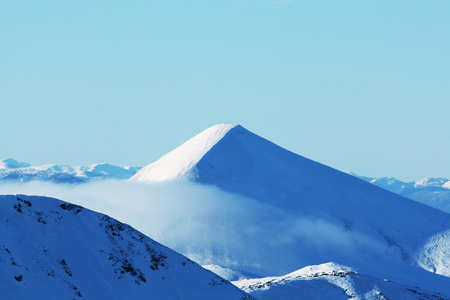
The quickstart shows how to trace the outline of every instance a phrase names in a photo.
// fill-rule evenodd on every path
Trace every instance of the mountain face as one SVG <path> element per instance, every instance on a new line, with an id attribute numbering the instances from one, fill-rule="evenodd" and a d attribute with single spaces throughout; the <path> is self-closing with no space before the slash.
<path id="1" fill-rule="evenodd" d="M 409 182 L 404 182 L 392 177 L 373 178 L 361 176 L 352 173 L 354 176 L 387 190 L 430 206 L 444 211 L 450 213 L 450 180 L 443 178 L 431 178 L 429 177 L 422 179 Z"/>
<path id="2" fill-rule="evenodd" d="M 266 270 L 273 270 L 274 276 L 281 269 L 290 272 L 307 265 L 315 265 L 331 261 L 354 268 L 365 274 L 382 279 L 388 277 L 399 284 L 410 283 L 423 286 L 426 290 L 443 292 L 450 296 L 450 282 L 448 278 L 435 275 L 429 272 L 450 276 L 450 272 L 446 266 L 450 265 L 450 254 L 447 246 L 450 242 L 450 215 L 385 190 L 359 179 L 286 150 L 248 131 L 240 125 L 220 124 L 206 130 L 155 162 L 143 168 L 129 180 L 147 182 L 175 180 L 188 181 L 206 185 L 213 185 L 225 191 L 255 200 L 261 205 L 283 213 L 285 219 L 293 220 L 291 228 L 283 228 L 293 234 L 279 231 L 280 242 L 273 249 L 273 255 L 265 255 L 258 264 Z M 239 261 L 239 255 L 228 249 L 227 255 Z M 256 248 L 250 250 L 256 258 L 264 250 Z M 255 272 L 241 264 L 241 271 Z M 264 236 L 252 237 L 263 240 Z M 235 264 L 224 267 L 236 268 Z M 263 218 L 259 222 L 268 222 Z"/>
<path id="3" fill-rule="evenodd" d="M 108 179 L 127 179 L 134 175 L 140 168 L 136 167 L 120 167 L 104 163 L 85 166 L 72 166 L 57 164 L 51 164 L 40 166 L 32 166 L 28 163 L 18 162 L 12 159 L 7 159 L 0 162 L 0 181 L 14 181 L 25 182 L 34 180 L 47 181 L 58 183 L 80 183 L 97 180 Z"/>
<path id="4" fill-rule="evenodd" d="M 102 214 L 97 213 L 78 206 L 47 197 L 0 195 L 0 280 L 1 284 L 0 299 L 186 299 L 252 299 L 250 297 L 222 278 L 202 268 L 194 262 L 147 237 L 129 226 Z"/>

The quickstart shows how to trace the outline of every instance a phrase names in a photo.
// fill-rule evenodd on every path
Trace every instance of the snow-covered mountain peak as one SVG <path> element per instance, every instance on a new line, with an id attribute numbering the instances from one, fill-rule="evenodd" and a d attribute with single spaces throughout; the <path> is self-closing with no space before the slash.
<path id="1" fill-rule="evenodd" d="M 349 175 L 289 151 L 237 125 L 225 124 L 208 129 L 152 164 L 145 167 L 131 179 L 143 181 L 161 181 L 177 179 L 184 179 L 206 185 L 213 185 L 222 190 L 254 200 L 268 211 L 284 212 L 284 219 L 295 220 L 291 228 L 299 228 L 283 249 L 302 249 L 276 258 L 265 254 L 262 265 L 273 265 L 272 260 L 276 260 L 278 269 L 292 273 L 293 262 L 299 266 L 329 261 L 334 261 L 357 268 L 368 270 L 376 269 L 382 272 L 398 272 L 399 277 L 409 276 L 409 268 L 416 268 L 418 255 L 422 253 L 423 247 L 431 237 L 450 227 L 449 215 L 387 191 Z M 440 253 L 433 252 L 426 256 L 426 269 L 448 276 L 446 269 L 436 268 L 437 264 L 447 264 L 450 260 L 449 255 L 437 260 L 431 259 Z M 249 266 L 257 262 L 250 257 L 244 257 Z M 269 274 L 248 268 L 241 270 L 253 273 Z M 394 186 L 397 181 L 392 178 L 385 179 Z M 244 260 L 238 252 L 234 260 Z M 216 263 L 228 267 L 232 266 L 220 263 Z M 375 256 L 382 260 L 373 260 Z M 289 231 L 290 226 L 283 230 Z M 254 250 L 257 254 L 259 248 Z"/>
<path id="2" fill-rule="evenodd" d="M 381 182 L 387 185 L 391 185 L 396 184 L 401 181 L 394 177 L 383 177 L 381 178 L 377 178 L 370 181 L 370 183 L 376 183 Z"/>
<path id="3" fill-rule="evenodd" d="M 32 166 L 29 164 L 24 162 L 20 162 L 16 160 L 10 158 L 8 159 L 7 159 L 0 161 L 0 169 L 13 169 L 27 167 Z"/>
<path id="4" fill-rule="evenodd" d="M 232 131 L 239 130 L 245 130 L 240 125 L 229 123 L 222 123 L 209 128 L 197 135 L 159 159 L 159 160 L 143 168 L 131 178 L 131 180 L 142 181 L 161 181 L 177 179 L 187 176 L 190 180 L 197 176 L 195 167 L 200 160 L 221 140 Z"/>
<path id="5" fill-rule="evenodd" d="M 414 181 L 414 186 L 417 187 L 440 187 L 444 185 L 444 184 L 448 182 L 448 179 L 442 178 L 435 178 L 427 177 L 422 179 Z"/>

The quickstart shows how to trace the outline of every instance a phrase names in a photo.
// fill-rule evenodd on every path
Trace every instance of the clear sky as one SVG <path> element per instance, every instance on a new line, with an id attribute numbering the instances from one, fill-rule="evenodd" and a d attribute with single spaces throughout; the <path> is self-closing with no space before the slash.
<path id="1" fill-rule="evenodd" d="M 296 1 L 231 0 L 223 1 L 85 1 L 24 1 L 2 0 L 0 4 L 0 159 L 13 158 L 36 165 L 45 163 L 88 164 L 102 162 L 120 165 L 146 165 L 206 128 L 221 122 L 239 123 L 250 130 L 294 152 L 341 170 L 374 177 L 389 176 L 410 180 L 427 176 L 450 178 L 450 0 L 368 1 Z"/>

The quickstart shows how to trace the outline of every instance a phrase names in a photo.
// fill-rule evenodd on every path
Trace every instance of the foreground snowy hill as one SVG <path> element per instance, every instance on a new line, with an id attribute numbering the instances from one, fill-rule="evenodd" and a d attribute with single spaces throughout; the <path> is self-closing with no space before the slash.
<path id="1" fill-rule="evenodd" d="M 0 299 L 250 299 L 250 297 L 225 280 L 206 270 L 190 260 L 156 242 L 130 227 L 105 215 L 93 212 L 78 206 L 50 198 L 18 195 L 0 196 Z"/>
<path id="2" fill-rule="evenodd" d="M 439 293 L 421 290 L 420 287 L 401 285 L 386 279 L 381 280 L 373 277 L 361 274 L 350 268 L 333 263 L 327 263 L 321 265 L 309 266 L 283 276 L 252 279 L 245 279 L 232 282 L 238 287 L 261 300 L 268 299 L 302 299 L 306 300 L 313 299 L 321 299 L 325 300 L 332 299 L 366 299 L 370 300 L 399 299 L 406 300 L 421 299 L 438 300 L 447 299 L 448 297 Z"/>
<path id="3" fill-rule="evenodd" d="M 429 272 L 450 276 L 450 254 L 447 247 L 450 242 L 450 215 L 377 187 L 364 181 L 288 151 L 234 124 L 220 124 L 206 130 L 155 162 L 141 169 L 129 180 L 147 182 L 179 180 L 218 186 L 221 190 L 246 197 L 240 200 L 252 205 L 256 201 L 264 209 L 260 219 L 240 230 L 258 232 L 248 239 L 246 252 L 230 247 L 222 251 L 217 247 L 212 249 L 208 264 L 214 264 L 256 274 L 283 275 L 309 265 L 315 265 L 331 261 L 354 268 L 360 272 L 380 279 L 387 278 L 400 284 L 417 285 L 424 289 L 450 295 L 450 279 Z M 272 224 L 277 232 L 259 233 L 257 228 L 266 223 Z M 277 219 L 273 215 L 283 216 Z"/>
<path id="4" fill-rule="evenodd" d="M 392 177 L 373 178 L 361 176 L 351 173 L 353 175 L 363 180 L 371 183 L 377 186 L 430 206 L 444 211 L 450 213 L 450 180 L 443 178 L 433 178 L 429 177 L 422 179 L 409 182 L 404 182 Z"/>
<path id="5" fill-rule="evenodd" d="M 81 183 L 89 181 L 104 179 L 127 179 L 134 175 L 140 168 L 136 167 L 121 167 L 104 163 L 84 166 L 72 166 L 57 164 L 51 164 L 40 166 L 32 166 L 28 163 L 18 162 L 12 159 L 7 159 L 0 162 L 0 181 L 19 181 L 23 182 L 35 180 L 45 181 L 49 181 L 57 183 Z"/>

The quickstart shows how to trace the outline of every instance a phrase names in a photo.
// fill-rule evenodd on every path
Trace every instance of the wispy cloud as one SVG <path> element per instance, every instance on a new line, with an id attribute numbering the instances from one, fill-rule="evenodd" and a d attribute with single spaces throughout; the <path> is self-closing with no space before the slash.
<path id="1" fill-rule="evenodd" d="M 80 185 L 60 185 L 38 182 L 33 182 L 22 184 L 0 184 L 0 194 L 15 194 L 44 195 L 68 201 L 111 216 L 134 227 L 154 239 L 193 259 L 202 264 L 216 264 L 243 269 L 256 274 L 267 275 L 283 274 L 302 267 L 312 262 L 321 263 L 326 262 L 341 255 L 356 252 L 357 248 L 372 249 L 376 248 L 376 243 L 358 233 L 345 230 L 344 226 L 316 217 L 291 213 L 271 205 L 237 195 L 224 192 L 214 187 L 181 182 L 149 185 L 135 182 L 117 181 L 102 181 Z M 363 250 L 359 253 L 371 252 Z"/>

